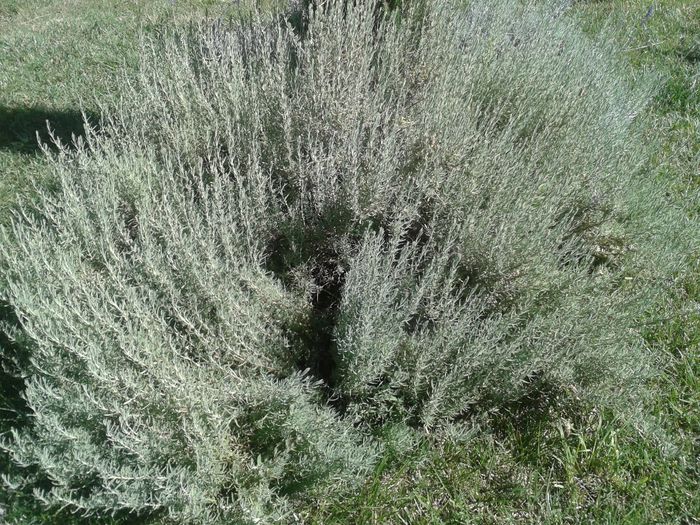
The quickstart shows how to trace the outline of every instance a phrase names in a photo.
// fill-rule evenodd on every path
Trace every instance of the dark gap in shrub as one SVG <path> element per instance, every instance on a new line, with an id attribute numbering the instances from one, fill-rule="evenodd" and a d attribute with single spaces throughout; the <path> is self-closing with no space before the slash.
<path id="1" fill-rule="evenodd" d="M 344 283 L 344 276 L 340 273 L 337 261 L 322 261 L 314 270 L 314 279 L 318 286 L 318 291 L 314 296 L 312 302 L 313 315 L 311 323 L 312 347 L 313 351 L 307 364 L 311 369 L 313 374 L 320 378 L 331 390 L 335 386 L 337 379 L 336 375 L 337 367 L 337 354 L 336 344 L 333 336 L 337 313 Z"/>
<path id="2" fill-rule="evenodd" d="M 267 246 L 266 269 L 274 274 L 288 287 L 294 288 L 304 283 L 295 282 L 301 270 L 311 287 L 311 314 L 304 327 L 291 327 L 292 335 L 304 349 L 302 360 L 296 364 L 300 370 L 309 369 L 313 376 L 323 381 L 329 399 L 337 380 L 336 346 L 333 335 L 337 319 L 337 313 L 345 280 L 341 254 L 336 243 L 349 235 L 347 230 L 351 229 L 351 219 L 348 215 L 348 210 L 340 205 L 328 210 L 310 224 L 289 224 L 282 227 Z"/>
<path id="3" fill-rule="evenodd" d="M 22 338 L 23 334 L 20 322 L 13 307 L 4 301 L 0 301 L 0 432 L 4 431 L 6 426 L 25 426 L 29 421 L 30 411 L 22 395 L 25 386 L 19 369 L 27 366 L 29 359 L 29 351 L 28 342 L 24 342 Z"/>

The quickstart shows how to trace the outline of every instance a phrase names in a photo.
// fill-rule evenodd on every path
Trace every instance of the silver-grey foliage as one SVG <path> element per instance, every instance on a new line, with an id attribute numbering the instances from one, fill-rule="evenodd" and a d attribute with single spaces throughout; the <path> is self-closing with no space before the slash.
<path id="1" fill-rule="evenodd" d="M 55 183 L 20 210 L 12 228 L 1 232 L 2 298 L 13 307 L 31 344 L 29 361 L 22 366 L 31 421 L 0 442 L 27 477 L 6 479 L 9 487 L 37 486 L 36 497 L 48 505 L 94 514 L 159 512 L 175 524 L 288 521 L 297 498 L 361 481 L 382 447 L 376 431 L 397 421 L 433 432 L 522 396 L 536 379 L 602 402 L 630 398 L 654 367 L 635 324 L 679 258 L 658 239 L 672 237 L 674 219 L 640 169 L 645 159 L 636 121 L 650 94 L 645 82 L 626 82 L 608 44 L 590 41 L 556 5 L 505 0 L 415 2 L 384 17 L 369 1 L 312 12 L 304 29 L 255 17 L 232 26 L 206 25 L 146 44 L 138 82 L 126 86 L 124 99 L 106 112 L 102 129 L 52 157 Z"/>

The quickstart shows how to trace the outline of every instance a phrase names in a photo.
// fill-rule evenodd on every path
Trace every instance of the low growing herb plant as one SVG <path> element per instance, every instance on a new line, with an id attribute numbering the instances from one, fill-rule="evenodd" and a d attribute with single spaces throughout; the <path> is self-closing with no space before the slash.
<path id="1" fill-rule="evenodd" d="M 19 208 L 12 226 L 1 231 L 2 298 L 16 314 L 27 355 L 16 360 L 29 416 L 0 442 L 22 474 L 5 479 L 10 490 L 31 489 L 42 504 L 88 515 L 157 515 L 169 523 L 265 523 L 291 520 L 298 501 L 342 491 L 363 480 L 381 452 L 386 428 L 404 427 L 418 433 L 462 432 L 481 416 L 523 397 L 543 383 L 598 403 L 626 407 L 630 416 L 656 366 L 641 337 L 638 322 L 678 265 L 677 249 L 697 241 L 641 168 L 646 157 L 639 116 L 651 93 L 649 80 L 625 81 L 611 46 L 583 35 L 558 4 L 510 0 L 410 2 L 389 11 L 360 0 L 268 17 L 256 13 L 234 23 L 210 22 L 145 42 L 139 80 L 124 87 L 124 98 L 104 109 L 100 130 L 52 155 L 53 185 Z"/>

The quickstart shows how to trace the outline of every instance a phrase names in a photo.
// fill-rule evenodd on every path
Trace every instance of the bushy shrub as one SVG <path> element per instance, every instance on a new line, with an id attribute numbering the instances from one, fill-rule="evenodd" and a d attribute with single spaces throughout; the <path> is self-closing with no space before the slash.
<path id="1" fill-rule="evenodd" d="M 101 130 L 52 157 L 55 183 L 19 211 L 12 228 L 1 233 L 2 298 L 16 311 L 32 357 L 21 365 L 31 423 L 3 438 L 2 445 L 27 476 L 5 480 L 12 488 L 33 487 L 43 503 L 89 514 L 159 514 L 172 523 L 274 522 L 288 520 L 296 499 L 362 479 L 381 450 L 380 429 L 398 423 L 433 433 L 504 405 L 541 381 L 602 401 L 629 399 L 653 367 L 634 325 L 658 281 L 675 264 L 670 251 L 635 249 L 644 217 L 658 209 L 656 192 L 640 175 L 644 154 L 635 123 L 650 90 L 624 82 L 609 46 L 588 40 L 556 5 L 508 0 L 414 2 L 392 11 L 376 11 L 374 3 L 360 0 L 312 10 L 302 33 L 288 22 L 255 16 L 232 25 L 209 23 L 147 43 L 138 82 L 125 86 L 123 99 L 105 111 Z"/>

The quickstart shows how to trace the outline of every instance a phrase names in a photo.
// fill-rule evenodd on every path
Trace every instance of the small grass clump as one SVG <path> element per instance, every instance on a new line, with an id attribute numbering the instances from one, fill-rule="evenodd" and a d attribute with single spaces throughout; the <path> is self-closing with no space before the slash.
<path id="1" fill-rule="evenodd" d="M 43 191 L 19 207 L 11 226 L 1 231 L 2 299 L 16 319 L 14 369 L 26 415 L 0 443 L 20 471 L 6 479 L 10 491 L 28 491 L 46 508 L 64 508 L 86 516 L 147 517 L 172 523 L 288 522 L 311 505 L 384 474 L 383 464 L 418 443 L 457 440 L 479 426 L 507 437 L 509 414 L 527 400 L 566 397 L 621 413 L 629 425 L 647 422 L 635 412 L 660 367 L 644 331 L 648 306 L 665 295 L 669 277 L 684 269 L 677 253 L 697 248 L 697 236 L 682 210 L 664 206 L 665 191 L 648 173 L 643 113 L 654 92 L 646 77 L 629 81 L 611 43 L 586 36 L 558 4 L 509 0 L 460 2 L 445 0 L 378 9 L 374 2 L 337 3 L 273 16 L 253 12 L 243 18 L 166 31 L 144 45 L 139 73 L 124 81 L 120 97 L 102 110 L 99 130 L 88 126 L 85 137 L 47 152 L 51 172 Z M 543 444 L 562 439 L 568 448 L 558 473 L 574 486 L 577 449 L 564 425 L 559 435 L 542 429 Z M 479 486 L 513 485 L 512 476 L 499 469 Z M 525 481 L 537 478 L 538 456 L 518 470 Z M 497 452 L 484 437 L 483 454 L 464 461 L 498 460 Z M 462 505 L 445 512 L 467 518 L 468 493 Z M 356 521 L 377 521 L 365 507 Z M 425 451 L 426 464 L 440 466 L 437 456 Z M 431 506 L 451 508 L 455 495 Z M 597 490 L 593 479 L 581 481 L 586 490 Z"/>

